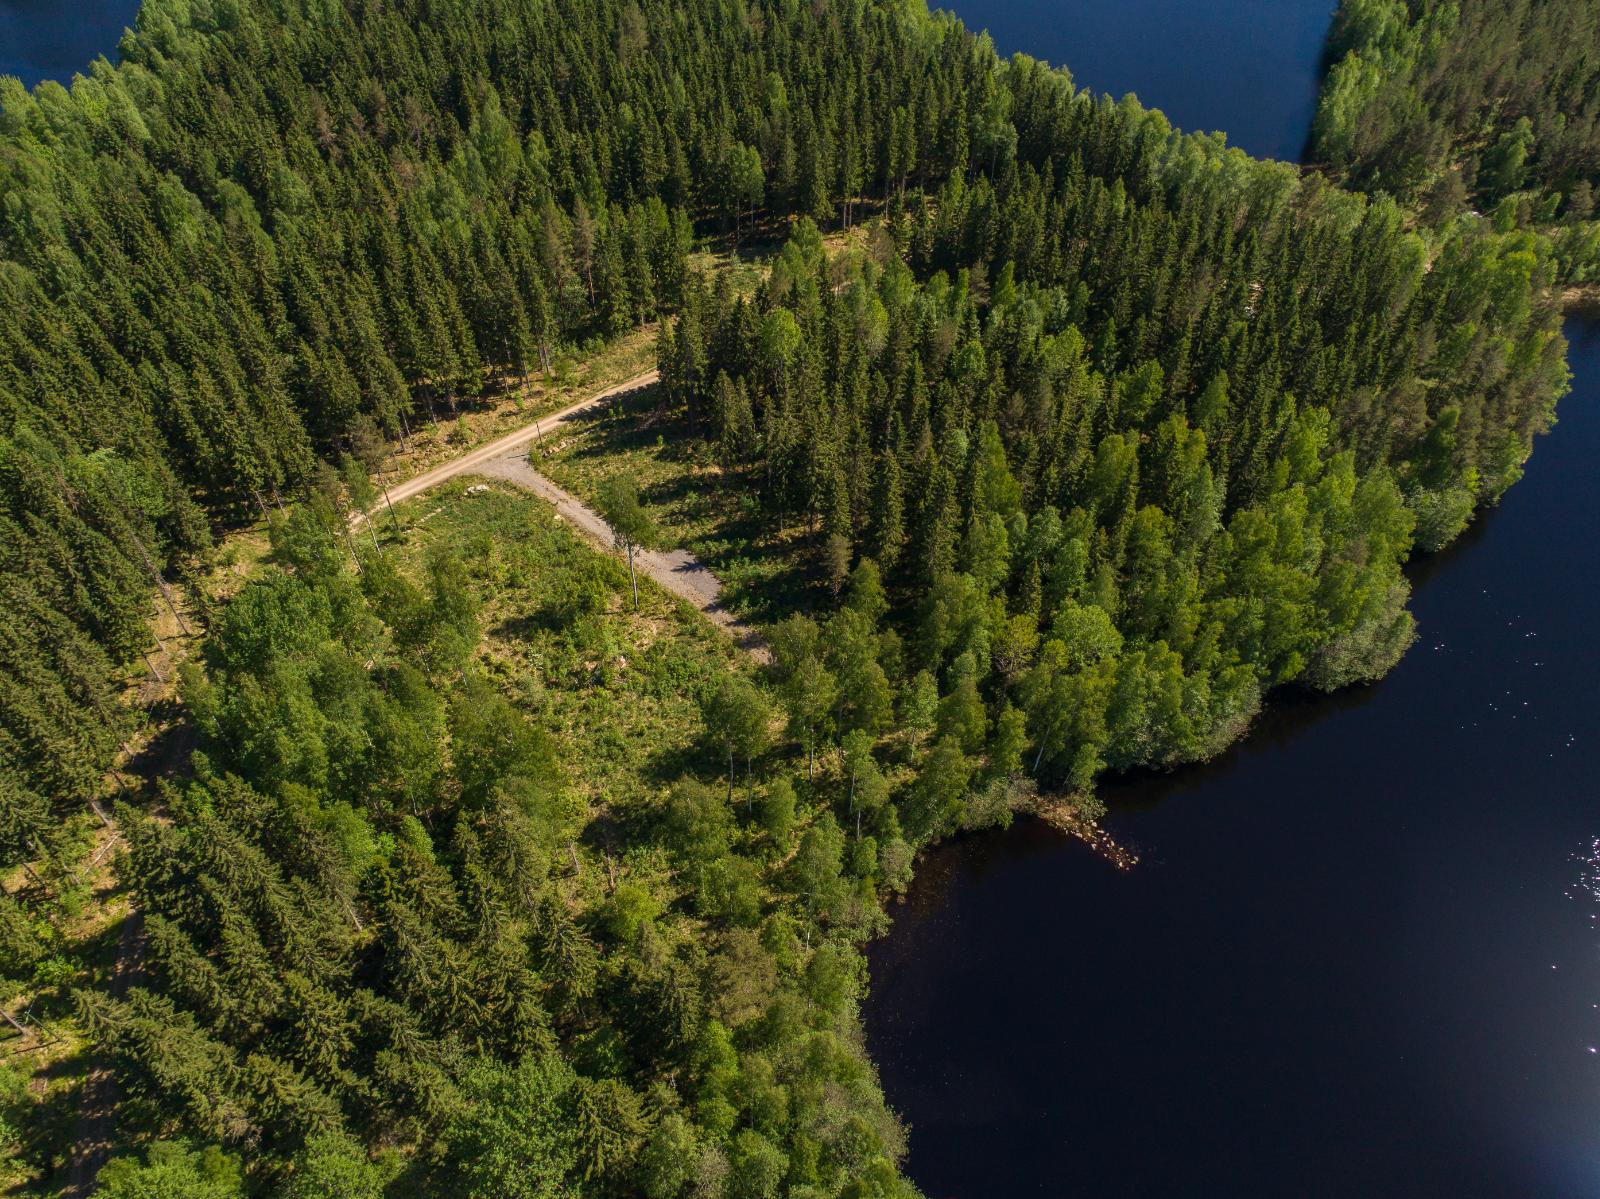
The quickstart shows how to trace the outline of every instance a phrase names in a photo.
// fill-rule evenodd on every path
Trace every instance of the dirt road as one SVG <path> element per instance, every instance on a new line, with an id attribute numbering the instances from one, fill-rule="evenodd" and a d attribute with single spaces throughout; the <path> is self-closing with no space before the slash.
<path id="1" fill-rule="evenodd" d="M 391 502 L 397 503 L 410 498 L 462 473 L 473 473 L 482 463 L 520 449 L 530 440 L 544 432 L 554 432 L 563 423 L 620 395 L 650 386 L 658 380 L 658 372 L 653 369 L 597 393 L 564 409 L 540 418 L 460 457 L 391 487 L 387 496 Z"/>
<path id="2" fill-rule="evenodd" d="M 539 435 L 557 432 L 561 425 L 621 395 L 654 384 L 659 376 L 653 369 L 506 435 L 455 460 L 389 489 L 391 502 L 406 500 L 458 475 L 472 474 L 509 481 L 548 502 L 578 531 L 607 550 L 615 550 L 611 529 L 596 512 L 533 468 L 529 456 L 529 442 Z M 635 557 L 636 568 L 663 588 L 693 604 L 755 658 L 765 663 L 769 656 L 764 642 L 754 629 L 727 610 L 720 601 L 721 582 L 686 549 L 664 551 L 639 550 Z"/>
<path id="3" fill-rule="evenodd" d="M 608 550 L 614 549 L 611 531 L 599 515 L 529 466 L 528 443 L 541 433 L 558 431 L 560 425 L 614 398 L 657 382 L 657 371 L 651 370 L 600 392 L 389 489 L 390 502 L 402 502 L 461 474 L 476 474 L 510 481 L 547 501 L 580 532 Z M 115 1143 L 120 1090 L 116 1076 L 105 1061 L 100 1061 L 87 1074 L 74 1131 L 73 1146 L 60 1171 L 62 1195 L 77 1199 L 90 1195 L 95 1177 Z M 636 568 L 667 590 L 691 602 L 760 662 L 771 660 L 759 633 L 727 611 L 719 601 L 720 583 L 708 569 L 684 549 L 668 551 L 642 551 L 636 555 Z M 109 990 L 119 999 L 142 969 L 142 914 L 135 907 L 125 919 Z"/>

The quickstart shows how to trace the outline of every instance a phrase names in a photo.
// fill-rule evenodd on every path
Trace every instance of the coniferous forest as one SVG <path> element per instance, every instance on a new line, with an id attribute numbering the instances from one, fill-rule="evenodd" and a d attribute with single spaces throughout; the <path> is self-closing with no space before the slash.
<path id="1" fill-rule="evenodd" d="M 1382 191 L 1420 209 L 1435 224 L 1471 207 L 1493 215 L 1500 224 L 1538 224 L 1552 229 L 1563 278 L 1580 285 L 1600 281 L 1600 221 L 1595 220 L 1600 171 L 1600 6 L 1589 0 L 1408 0 L 1341 0 L 1325 49 L 1330 66 L 1312 132 L 1310 150 L 1344 182 L 1363 191 Z"/>
<path id="2" fill-rule="evenodd" d="M 1569 235 L 1595 174 L 1593 66 L 1565 34 L 1557 77 L 1494 85 L 1527 103 L 1485 115 L 1464 71 L 1426 36 L 1373 76 L 1336 66 L 1318 123 L 1323 156 L 1359 191 L 1174 130 L 1159 112 L 1096 96 L 911 1 L 146 0 L 116 67 L 102 61 L 68 87 L 0 80 L 0 620 L 0 845 L 9 882 L 0 903 L 0 1001 L 34 993 L 116 1076 L 116 1141 L 100 1193 L 133 1196 L 905 1196 L 904 1139 L 860 1043 L 861 952 L 922 846 L 1123 770 L 1204 760 L 1241 735 L 1274 687 L 1336 688 L 1382 676 L 1413 641 L 1404 563 L 1443 546 L 1514 484 L 1567 383 L 1556 283 L 1575 275 Z M 694 452 L 715 459 L 729 511 L 787 537 L 809 587 L 764 631 L 772 662 L 758 670 L 658 591 L 631 598 L 628 570 L 503 491 L 473 498 L 480 524 L 446 513 L 349 527 L 350 508 L 373 508 L 361 462 L 575 354 L 656 322 L 659 411 Z M 119 695 L 180 588 L 191 597 L 237 530 L 266 521 L 270 560 L 231 595 L 190 609 L 206 637 L 180 678 L 185 766 L 143 790 L 112 772 L 139 716 Z M 119 797 L 117 873 L 140 916 L 137 972 L 113 985 L 61 949 L 82 898 L 77 863 L 89 805 Z M 0 1129 L 13 1174 L 42 1194 L 59 1185 L 67 1146 L 7 1080 Z M 754 290 L 695 265 L 698 247 L 778 243 Z M 1343 6 L 1338 49 L 1417 38 L 1407 14 Z M 1521 195 L 1542 219 L 1458 219 L 1459 208 Z M 1430 132 L 1419 147 L 1379 138 L 1386 121 Z"/>

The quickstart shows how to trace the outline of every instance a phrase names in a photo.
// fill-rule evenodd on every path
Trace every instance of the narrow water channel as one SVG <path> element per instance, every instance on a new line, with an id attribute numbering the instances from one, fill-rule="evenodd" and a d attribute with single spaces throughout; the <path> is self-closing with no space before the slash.
<path id="1" fill-rule="evenodd" d="M 889 1099 L 911 1124 L 910 1173 L 932 1199 L 1029 1194 L 1103 1196 L 1576 1196 L 1600 1194 L 1600 795 L 1595 779 L 1600 718 L 1600 321 L 1568 321 L 1574 388 L 1520 483 L 1453 548 L 1412 568 L 1420 641 L 1381 684 L 1323 699 L 1279 699 L 1244 744 L 1207 767 L 1109 786 L 1109 829 L 1144 858 L 1124 874 L 1079 844 L 1034 823 L 949 844 L 927 858 L 890 934 L 872 949 L 868 1036 Z M 957 6 L 970 25 L 995 27 L 998 46 L 1069 64 L 1080 84 L 1164 103 L 1179 126 L 1224 125 L 1234 104 L 1243 145 L 1262 154 L 1303 142 L 1309 109 L 1294 92 L 1301 127 L 1285 131 L 1263 107 L 1245 62 L 1274 29 L 1283 41 L 1265 69 L 1293 81 L 1317 62 L 1298 40 L 1316 5 L 1282 4 L 1265 29 L 1254 3 L 1089 5 L 1000 0 Z M 1225 31 L 1250 23 L 1252 39 L 1197 38 L 1188 27 L 1203 12 Z M 1206 103 L 1184 110 L 1182 95 L 1210 78 Z M 1092 60 L 1126 72 L 1103 82 L 1082 64 Z"/>

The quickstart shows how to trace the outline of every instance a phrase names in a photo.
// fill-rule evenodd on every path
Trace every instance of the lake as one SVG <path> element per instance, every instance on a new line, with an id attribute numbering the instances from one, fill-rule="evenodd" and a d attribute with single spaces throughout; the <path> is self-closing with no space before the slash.
<path id="1" fill-rule="evenodd" d="M 1600 816 L 1592 761 L 1600 740 L 1600 404 L 1600 322 L 1568 321 L 1574 388 L 1517 486 L 1449 551 L 1413 566 L 1419 642 L 1382 683 L 1323 699 L 1278 699 L 1248 739 L 1213 765 L 1108 785 L 1108 829 L 1144 859 L 1123 873 L 1079 843 L 1032 822 L 951 843 L 927 856 L 889 935 L 872 948 L 867 1037 L 889 1099 L 911 1125 L 910 1175 L 932 1199 L 1026 1194 L 1105 1196 L 1572 1196 L 1600 1194 Z M 1232 4 L 1037 5 L 999 0 L 957 6 L 968 23 L 995 28 L 997 45 L 1070 65 L 1079 84 L 1160 103 L 1179 127 L 1229 126 L 1246 148 L 1269 154 L 1303 142 L 1310 109 L 1302 85 L 1318 56 L 1306 24 L 1327 6 Z M 1268 77 L 1286 81 L 1279 105 L 1259 90 Z"/>
<path id="2" fill-rule="evenodd" d="M 123 30 L 133 24 L 139 7 L 138 0 L 0 0 L 0 75 L 16 75 L 30 89 L 43 79 L 53 79 L 68 85 L 74 73 L 85 73 L 91 62 L 101 54 L 114 61 Z"/>
<path id="3" fill-rule="evenodd" d="M 1002 55 L 1023 52 L 1070 70 L 1077 85 L 1118 97 L 1131 91 L 1147 106 L 1160 108 L 1184 130 L 1226 131 L 1230 142 L 1257 156 L 1299 161 L 1315 108 L 1323 43 L 1335 5 L 1331 0 L 974 0 L 934 5 L 954 10 L 972 29 L 988 29 Z"/>
<path id="4" fill-rule="evenodd" d="M 890 935 L 874 946 L 867 1032 L 889 1098 L 911 1124 L 910 1174 L 933 1199 L 1027 1194 L 1109 1196 L 1568 1196 L 1600 1193 L 1600 824 L 1591 760 L 1600 742 L 1600 477 L 1600 323 L 1569 322 L 1575 388 L 1520 484 L 1453 549 L 1414 568 L 1420 641 L 1385 682 L 1324 700 L 1278 700 L 1250 738 L 1212 766 L 1108 786 L 1108 828 L 1144 858 L 1128 873 L 1037 823 L 950 843 L 927 857 Z M 1116 94 L 1132 90 L 1186 128 L 1222 129 L 1253 154 L 1297 158 L 1312 114 L 1328 3 L 989 0 L 957 6 L 970 23 L 991 28 L 998 46 L 1069 65 L 1080 84 Z M 132 0 L 0 0 L 0 73 L 65 81 L 114 46 L 138 8 Z"/>

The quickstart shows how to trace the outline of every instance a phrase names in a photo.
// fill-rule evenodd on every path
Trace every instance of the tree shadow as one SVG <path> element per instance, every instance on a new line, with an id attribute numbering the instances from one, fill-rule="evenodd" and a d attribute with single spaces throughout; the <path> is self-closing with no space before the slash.
<path id="1" fill-rule="evenodd" d="M 77 956 L 92 973 L 95 987 L 103 989 L 110 986 L 119 966 L 124 925 L 129 916 L 124 916 L 87 935 L 80 941 Z M 126 893 L 126 885 L 113 889 Z"/>
<path id="2" fill-rule="evenodd" d="M 140 780 L 147 786 L 187 774 L 189 761 L 200 742 L 199 732 L 179 702 L 171 698 L 161 700 L 152 706 L 149 713 L 151 721 L 159 726 L 159 731 L 126 762 L 125 773 Z"/>
<path id="3" fill-rule="evenodd" d="M 663 518 L 670 545 L 690 550 L 715 574 L 724 588 L 722 601 L 728 610 L 755 623 L 773 623 L 792 613 L 815 607 L 823 590 L 806 569 L 809 548 L 804 535 L 779 527 L 756 507 L 739 502 L 756 490 L 750 467 L 714 474 L 689 469 L 708 466 L 709 444 L 692 433 L 685 410 L 662 411 L 657 387 L 653 385 L 620 395 L 617 400 L 574 418 L 574 432 L 581 432 L 585 440 L 570 452 L 571 460 L 591 463 L 639 452 L 650 452 L 655 460 L 679 467 L 662 477 L 639 480 L 640 498 Z"/>
<path id="4" fill-rule="evenodd" d="M 650 844 L 656 840 L 660 822 L 659 806 L 655 804 L 631 803 L 623 806 L 609 805 L 594 813 L 584 825 L 578 837 L 578 842 L 592 851 L 614 857 L 627 847 Z"/>
<path id="5" fill-rule="evenodd" d="M 568 600 L 547 600 L 518 615 L 507 616 L 490 627 L 488 631 L 492 636 L 525 644 L 536 641 L 541 634 L 561 635 L 569 631 L 574 622 L 586 613 L 579 603 Z"/>
<path id="6" fill-rule="evenodd" d="M 661 747 L 650 753 L 641 765 L 641 774 L 651 782 L 663 785 L 669 785 L 686 776 L 698 773 L 706 767 L 708 762 L 714 762 L 716 758 L 703 733 L 686 744 Z"/>

